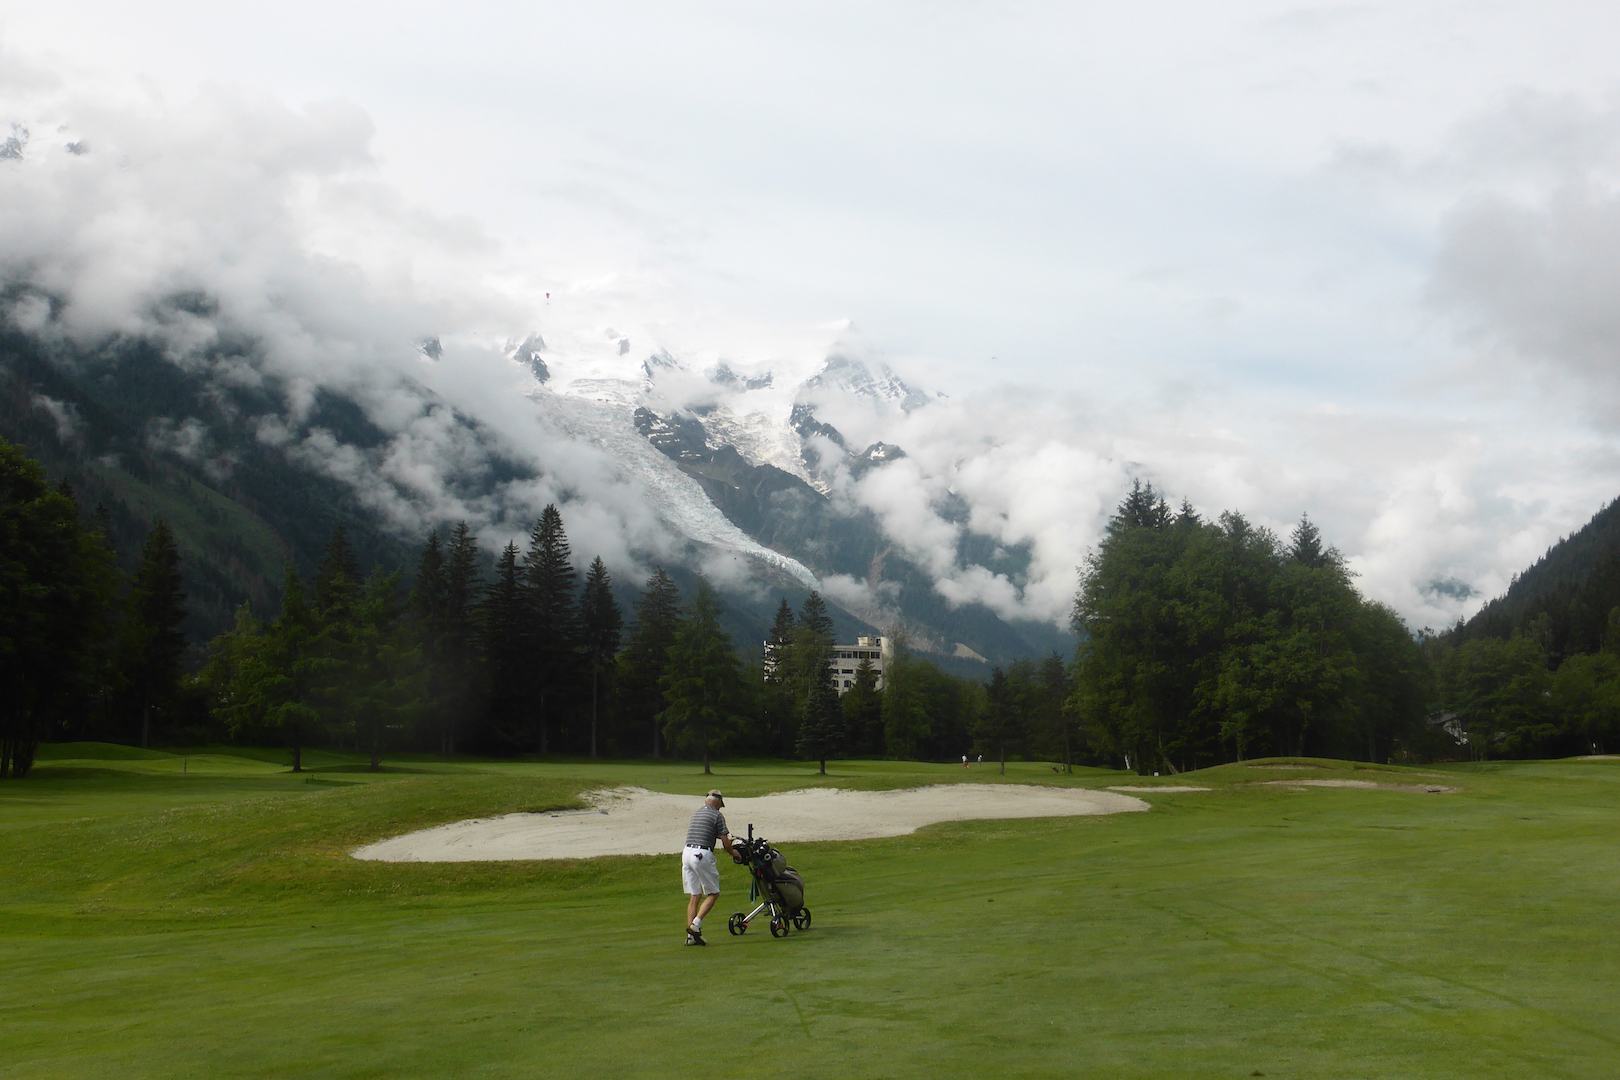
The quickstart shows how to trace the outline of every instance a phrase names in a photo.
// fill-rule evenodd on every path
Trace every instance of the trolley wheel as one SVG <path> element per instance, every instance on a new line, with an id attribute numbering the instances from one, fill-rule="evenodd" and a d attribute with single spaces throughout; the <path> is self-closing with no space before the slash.
<path id="1" fill-rule="evenodd" d="M 748 929 L 746 918 L 744 913 L 738 912 L 730 916 L 728 922 L 728 930 L 731 935 L 735 936 L 742 935 Z"/>
<path id="2" fill-rule="evenodd" d="M 786 936 L 788 932 L 788 922 L 786 918 L 782 917 L 773 917 L 770 922 L 770 931 L 773 937 L 781 938 Z"/>
<path id="3" fill-rule="evenodd" d="M 801 908 L 800 911 L 793 916 L 793 923 L 796 928 L 802 931 L 806 930 L 810 927 L 812 920 L 811 911 L 807 908 Z"/>

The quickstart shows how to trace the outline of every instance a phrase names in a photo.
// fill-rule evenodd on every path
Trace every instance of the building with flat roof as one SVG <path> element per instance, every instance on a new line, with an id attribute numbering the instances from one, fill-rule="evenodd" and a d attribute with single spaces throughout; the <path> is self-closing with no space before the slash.
<path id="1" fill-rule="evenodd" d="M 891 639 L 884 636 L 860 636 L 851 644 L 835 643 L 832 649 L 833 684 L 840 696 L 853 687 L 860 663 L 865 660 L 870 662 L 877 677 L 877 688 L 883 688 L 885 665 L 892 660 L 893 650 Z M 768 678 L 775 671 L 775 645 L 766 641 L 763 648 L 764 670 Z"/>

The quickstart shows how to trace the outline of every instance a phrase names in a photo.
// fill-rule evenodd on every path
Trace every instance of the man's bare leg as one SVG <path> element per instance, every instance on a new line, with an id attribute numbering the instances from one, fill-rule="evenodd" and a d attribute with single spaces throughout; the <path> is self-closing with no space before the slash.
<path id="1" fill-rule="evenodd" d="M 698 909 L 702 899 L 699 895 L 689 895 L 688 900 L 688 907 L 687 928 L 689 929 L 692 923 L 698 916 Z"/>
<path id="2" fill-rule="evenodd" d="M 718 898 L 718 894 L 707 894 L 701 898 L 695 918 L 700 919 L 706 917 L 716 904 Z M 692 900 L 697 901 L 695 896 Z"/>

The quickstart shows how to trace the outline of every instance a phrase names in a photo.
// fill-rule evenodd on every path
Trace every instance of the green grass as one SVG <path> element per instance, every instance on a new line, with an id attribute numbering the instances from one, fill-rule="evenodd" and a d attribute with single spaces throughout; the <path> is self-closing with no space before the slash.
<path id="1" fill-rule="evenodd" d="M 1620 968 L 1620 762 L 1573 761 L 1391 769 L 1297 760 L 1284 769 L 1231 766 L 1155 781 L 1092 770 L 1061 778 L 1040 764 L 1009 764 L 1008 781 L 1086 786 L 1199 783 L 1211 792 L 1147 795 L 1153 812 L 1092 818 L 953 823 L 882 841 L 787 845 L 790 860 L 805 873 L 816 926 L 778 941 L 757 930 L 731 939 L 717 918 L 706 951 L 681 946 L 683 904 L 673 857 L 493 864 L 378 864 L 348 858 L 353 845 L 431 824 L 514 810 L 572 805 L 579 791 L 622 782 L 695 795 L 714 783 L 738 795 L 827 783 L 873 788 L 1001 779 L 991 767 L 835 762 L 827 779 L 799 763 L 727 763 L 711 779 L 689 764 L 400 760 L 373 776 L 352 755 L 309 754 L 315 772 L 291 775 L 283 754 L 214 747 L 169 755 L 81 744 L 47 748 L 32 779 L 0 784 L 0 1075 L 7 1077 L 984 1077 L 1610 1077 L 1620 1070 L 1620 1023 L 1610 999 Z M 1260 785 L 1255 781 L 1333 776 L 1462 787 L 1450 795 Z M 745 880 L 727 864 L 720 915 L 740 907 Z"/>

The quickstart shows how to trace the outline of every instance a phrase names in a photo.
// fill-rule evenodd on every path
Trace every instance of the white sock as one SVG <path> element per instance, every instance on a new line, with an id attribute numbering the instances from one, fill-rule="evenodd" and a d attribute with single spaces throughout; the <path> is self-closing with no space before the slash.
<path id="1" fill-rule="evenodd" d="M 693 920 L 691 924 L 691 929 L 695 932 L 701 932 L 702 918 L 700 917 Z"/>

